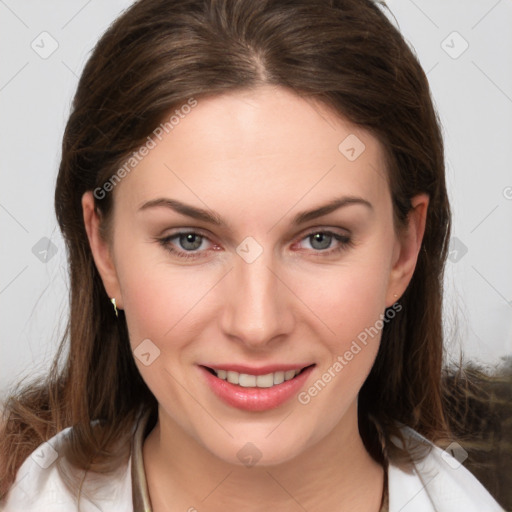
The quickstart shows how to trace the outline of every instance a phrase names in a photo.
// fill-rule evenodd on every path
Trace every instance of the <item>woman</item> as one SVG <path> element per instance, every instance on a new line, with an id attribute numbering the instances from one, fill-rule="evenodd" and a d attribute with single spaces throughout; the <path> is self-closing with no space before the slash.
<path id="1" fill-rule="evenodd" d="M 7 404 L 1 443 L 3 510 L 180 510 L 197 511 L 244 510 L 463 511 L 503 510 L 463 466 L 464 450 L 452 441 L 442 385 L 442 275 L 451 224 L 444 178 L 443 145 L 425 74 L 398 32 L 371 0 L 259 1 L 141 0 L 124 13 L 102 37 L 82 74 L 65 134 L 55 199 L 57 216 L 69 249 L 71 302 L 68 336 L 48 381 L 25 390 Z"/>

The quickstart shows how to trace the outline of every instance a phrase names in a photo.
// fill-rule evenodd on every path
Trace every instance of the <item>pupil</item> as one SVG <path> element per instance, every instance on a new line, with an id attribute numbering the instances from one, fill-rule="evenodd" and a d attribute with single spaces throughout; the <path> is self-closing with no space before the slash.
<path id="1" fill-rule="evenodd" d="M 317 233 L 313 235 L 312 236 L 312 246 L 313 248 L 321 250 L 326 249 L 330 246 L 330 241 L 331 243 L 332 236 L 327 234 L 321 233 Z M 318 245 L 315 246 L 315 245 L 318 241 Z"/>
<path id="2" fill-rule="evenodd" d="M 183 235 L 180 236 L 180 243 L 184 249 L 189 250 L 193 250 L 199 248 L 201 244 L 201 237 L 195 234 L 191 233 Z"/>

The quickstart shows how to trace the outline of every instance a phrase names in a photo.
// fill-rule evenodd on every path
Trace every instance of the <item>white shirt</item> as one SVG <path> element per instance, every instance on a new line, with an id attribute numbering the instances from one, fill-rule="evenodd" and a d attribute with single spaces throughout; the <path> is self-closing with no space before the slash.
<path id="1" fill-rule="evenodd" d="M 70 512 L 79 510 L 83 512 L 152 512 L 150 504 L 142 459 L 142 448 L 144 437 L 145 419 L 138 424 L 133 437 L 131 454 L 128 462 L 113 474 L 100 475 L 89 472 L 82 488 L 79 509 L 75 495 L 67 487 L 56 464 L 66 465 L 66 461 L 58 460 L 58 455 L 71 432 L 71 427 L 63 430 L 35 450 L 24 462 L 17 473 L 16 480 L 4 501 L 0 505 L 0 512 Z M 411 472 L 390 462 L 388 469 L 388 490 L 389 512 L 505 512 L 476 478 L 450 454 L 442 450 L 408 427 L 401 427 L 406 441 L 417 439 L 431 446 L 433 450 L 420 462 L 415 462 Z M 67 466 L 65 474 L 80 479 L 85 473 Z"/>

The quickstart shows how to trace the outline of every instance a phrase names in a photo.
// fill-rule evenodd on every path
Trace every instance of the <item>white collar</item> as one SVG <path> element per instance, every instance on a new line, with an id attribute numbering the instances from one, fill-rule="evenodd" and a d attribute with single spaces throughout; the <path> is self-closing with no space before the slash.
<path id="1" fill-rule="evenodd" d="M 451 455 L 433 444 L 408 427 L 400 427 L 407 442 L 418 441 L 430 445 L 430 453 L 419 462 L 414 463 L 410 468 L 390 462 L 388 469 L 389 512 L 505 512 L 475 477 Z M 85 471 L 73 468 L 60 454 L 64 454 L 64 445 L 69 442 L 72 429 L 68 427 L 40 446 L 25 460 L 7 497 L 0 505 L 0 512 L 67 512 L 77 508 L 76 489 L 70 491 L 62 475 L 81 481 Z M 138 512 L 147 512 L 151 511 L 142 457 L 143 440 L 149 426 L 145 415 L 137 424 L 134 432 L 132 450 L 129 462 L 110 474 L 87 473 L 80 501 L 80 511 L 85 512 L 116 512 L 123 510 Z"/>

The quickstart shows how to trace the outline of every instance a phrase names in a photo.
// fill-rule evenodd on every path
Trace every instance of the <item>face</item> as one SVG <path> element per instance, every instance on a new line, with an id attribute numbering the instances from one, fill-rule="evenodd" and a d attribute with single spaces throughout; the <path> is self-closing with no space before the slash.
<path id="1" fill-rule="evenodd" d="M 273 464 L 298 456 L 346 421 L 356 422 L 357 395 L 372 366 L 378 350 L 384 310 L 395 302 L 410 280 L 421 236 L 421 217 L 408 237 L 400 238 L 395 231 L 382 147 L 375 137 L 313 101 L 302 99 L 283 88 L 262 88 L 203 99 L 165 136 L 115 188 L 111 240 L 105 245 L 96 235 L 93 214 L 88 215 L 90 195 L 84 198 L 84 210 L 94 256 L 108 293 L 125 312 L 131 342 L 139 371 L 160 404 L 160 418 L 225 461 L 240 464 L 239 450 L 249 441 L 258 448 L 263 463 Z"/>

